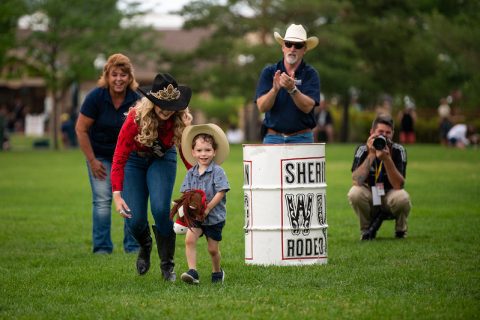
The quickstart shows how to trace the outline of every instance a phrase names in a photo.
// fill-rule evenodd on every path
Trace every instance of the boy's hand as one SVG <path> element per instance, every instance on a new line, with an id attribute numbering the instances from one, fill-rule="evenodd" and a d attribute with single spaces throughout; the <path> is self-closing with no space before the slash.
<path id="1" fill-rule="evenodd" d="M 206 218 L 210 211 L 210 207 L 209 209 L 208 205 L 204 211 L 204 217 Z"/>

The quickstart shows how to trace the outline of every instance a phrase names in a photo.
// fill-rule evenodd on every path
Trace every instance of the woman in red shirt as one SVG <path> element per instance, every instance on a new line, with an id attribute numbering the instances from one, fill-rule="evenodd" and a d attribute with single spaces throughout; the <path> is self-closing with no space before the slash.
<path id="1" fill-rule="evenodd" d="M 141 275 L 145 274 L 149 269 L 152 244 L 147 214 L 148 210 L 147 206 L 149 198 L 155 224 L 151 226 L 156 239 L 158 252 L 161 262 L 160 266 L 164 279 L 168 281 L 175 281 L 176 277 L 174 269 L 175 234 L 173 230 L 172 222 L 169 218 L 171 199 L 176 176 L 177 153 L 175 146 L 179 147 L 183 130 L 192 122 L 192 116 L 187 108 L 192 94 L 191 89 L 186 86 L 178 85 L 175 79 L 169 74 L 157 74 L 151 88 L 139 88 L 144 97 L 130 110 L 120 132 L 114 154 L 111 173 L 112 188 L 116 209 L 126 220 L 128 228 L 140 245 L 140 249 L 136 263 L 137 272 Z M 184 160 L 186 168 L 191 166 Z"/>

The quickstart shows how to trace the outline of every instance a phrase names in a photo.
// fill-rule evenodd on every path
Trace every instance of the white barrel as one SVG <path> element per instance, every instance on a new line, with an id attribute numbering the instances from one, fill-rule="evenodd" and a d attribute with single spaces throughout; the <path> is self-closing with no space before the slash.
<path id="1" fill-rule="evenodd" d="M 261 144 L 243 145 L 244 202 L 245 216 L 245 260 L 246 264 L 267 265 L 296 265 L 323 264 L 327 263 L 327 221 L 326 210 L 325 143 L 315 143 L 313 144 Z"/>

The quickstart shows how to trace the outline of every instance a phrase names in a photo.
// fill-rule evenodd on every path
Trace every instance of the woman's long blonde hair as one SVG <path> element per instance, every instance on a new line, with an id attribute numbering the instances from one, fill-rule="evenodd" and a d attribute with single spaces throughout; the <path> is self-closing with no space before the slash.
<path id="1" fill-rule="evenodd" d="M 155 105 L 150 100 L 144 97 L 138 101 L 134 108 L 136 113 L 135 120 L 139 128 L 139 132 L 135 138 L 135 140 L 145 146 L 151 147 L 156 139 L 158 138 L 158 130 L 159 120 L 154 110 Z M 180 145 L 182 133 L 186 126 L 190 125 L 193 119 L 193 117 L 188 108 L 176 112 L 171 116 L 174 117 L 174 134 L 173 141 L 176 146 Z"/>

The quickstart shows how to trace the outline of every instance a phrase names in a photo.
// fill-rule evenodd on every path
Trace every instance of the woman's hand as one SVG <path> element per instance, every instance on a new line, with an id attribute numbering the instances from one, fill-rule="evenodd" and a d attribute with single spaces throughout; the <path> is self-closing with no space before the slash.
<path id="1" fill-rule="evenodd" d="M 116 209 L 122 217 L 126 218 L 130 218 L 132 217 L 131 212 L 128 206 L 121 196 L 121 192 L 119 191 L 115 191 L 113 195 L 113 197 Z"/>
<path id="2" fill-rule="evenodd" d="M 107 176 L 106 169 L 103 165 L 102 162 L 95 158 L 89 163 L 93 175 L 95 178 L 101 180 L 105 180 L 106 176 Z"/>

